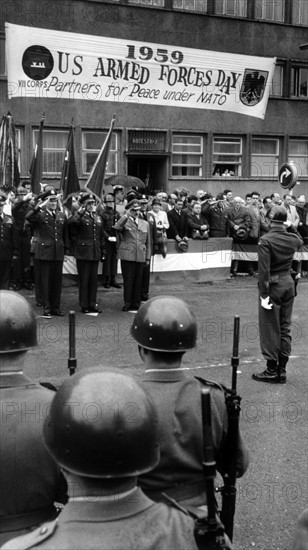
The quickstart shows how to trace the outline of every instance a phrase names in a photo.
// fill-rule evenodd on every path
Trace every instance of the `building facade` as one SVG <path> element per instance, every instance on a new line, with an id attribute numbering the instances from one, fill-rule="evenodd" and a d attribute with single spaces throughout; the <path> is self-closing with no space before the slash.
<path id="1" fill-rule="evenodd" d="M 294 194 L 308 194 L 308 51 L 299 47 L 307 42 L 308 14 L 308 0 L 48 0 L 3 0 L 0 9 L 0 88 L 1 114 L 11 111 L 17 128 L 20 173 L 23 180 L 29 179 L 29 170 L 41 116 L 45 113 L 44 138 L 44 181 L 59 182 L 69 128 L 72 120 L 75 127 L 75 152 L 80 183 L 85 183 L 106 135 L 114 112 L 116 118 L 106 176 L 116 174 L 135 175 L 147 183 L 152 191 L 184 188 L 192 192 L 202 189 L 215 194 L 227 188 L 242 196 L 251 191 L 259 191 L 262 196 L 279 189 L 279 168 L 283 163 L 292 161 L 297 167 L 299 185 L 294 188 Z M 264 119 L 226 111 L 149 104 L 138 102 L 112 101 L 94 101 L 90 99 L 63 98 L 59 92 L 58 98 L 32 97 L 30 93 L 22 97 L 9 97 L 7 73 L 8 69 L 5 59 L 5 23 L 79 34 L 88 37 L 101 37 L 161 45 L 158 50 L 162 56 L 167 47 L 172 48 L 175 64 L 177 52 L 184 48 L 216 52 L 223 53 L 276 58 L 276 66 Z M 77 70 L 77 65 L 70 67 L 68 58 L 62 57 L 62 72 Z M 146 46 L 140 51 L 145 58 L 150 53 Z"/>

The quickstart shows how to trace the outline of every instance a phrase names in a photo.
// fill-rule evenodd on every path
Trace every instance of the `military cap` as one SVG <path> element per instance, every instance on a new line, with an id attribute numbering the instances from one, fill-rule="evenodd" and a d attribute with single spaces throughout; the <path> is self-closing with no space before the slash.
<path id="1" fill-rule="evenodd" d="M 182 240 L 176 242 L 175 245 L 177 252 L 181 253 L 186 252 L 188 248 L 188 244 L 187 241 L 182 239 Z"/>
<path id="2" fill-rule="evenodd" d="M 140 210 L 140 205 L 138 200 L 136 199 L 129 201 L 128 203 L 125 207 L 126 210 L 136 210 L 134 211 Z"/>
<path id="3" fill-rule="evenodd" d="M 44 192 L 40 195 L 40 199 L 44 201 L 45 200 L 57 200 L 57 194 L 55 190 L 53 189 L 49 189 L 49 190 Z"/>
<path id="4" fill-rule="evenodd" d="M 149 200 L 147 196 L 145 195 L 141 195 L 139 199 L 139 203 L 142 204 L 147 204 Z"/>
<path id="5" fill-rule="evenodd" d="M 96 203 L 94 195 L 90 193 L 85 193 L 79 200 L 80 205 L 84 205 L 85 206 L 90 203 Z"/>

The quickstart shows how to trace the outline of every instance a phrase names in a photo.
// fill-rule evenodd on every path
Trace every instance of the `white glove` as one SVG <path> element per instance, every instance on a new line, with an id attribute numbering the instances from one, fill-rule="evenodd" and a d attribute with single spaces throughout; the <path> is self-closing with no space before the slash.
<path id="1" fill-rule="evenodd" d="M 263 309 L 271 310 L 274 304 L 270 303 L 270 297 L 268 296 L 265 298 L 260 297 L 261 303 L 261 307 L 265 308 Z"/>
<path id="2" fill-rule="evenodd" d="M 109 238 L 108 236 L 108 241 L 111 242 L 116 242 L 117 240 L 115 236 L 110 236 Z"/>

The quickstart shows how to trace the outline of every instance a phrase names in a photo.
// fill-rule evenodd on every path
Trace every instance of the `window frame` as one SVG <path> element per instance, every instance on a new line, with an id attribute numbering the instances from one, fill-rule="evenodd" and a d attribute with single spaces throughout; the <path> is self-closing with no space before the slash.
<path id="1" fill-rule="evenodd" d="M 307 178 L 308 174 L 308 138 L 304 138 L 290 137 L 289 135 L 288 144 L 288 162 L 293 162 L 297 168 L 298 174 L 299 179 L 300 177 Z M 302 142 L 307 143 L 307 154 L 297 154 L 290 156 L 290 142 Z M 301 166 L 297 164 L 296 159 L 300 157 L 301 158 L 307 159 L 306 161 L 307 169 L 307 173 L 301 173 Z"/>
<path id="2" fill-rule="evenodd" d="M 223 15 L 227 17 L 238 17 L 247 18 L 248 9 L 248 4 L 247 0 L 233 0 L 234 12 L 233 14 L 227 13 L 228 9 L 228 4 L 230 0 L 219 0 L 219 1 L 222 5 L 222 11 L 218 11 L 217 2 L 215 2 L 215 15 Z"/>
<path id="3" fill-rule="evenodd" d="M 277 61 L 275 67 L 274 76 L 273 74 L 273 79 L 270 85 L 269 97 L 272 98 L 283 97 L 284 93 L 284 89 L 285 69 L 285 63 L 282 61 Z M 280 83 L 279 81 L 280 86 L 280 90 L 278 94 L 277 93 L 273 93 L 273 84 L 275 81 L 275 77 L 276 71 L 279 67 L 281 74 L 279 75 L 280 79 L 279 77 Z M 276 91 L 276 86 L 274 88 Z"/>
<path id="4" fill-rule="evenodd" d="M 292 64 L 291 68 L 290 83 L 290 98 L 305 99 L 303 100 L 308 99 L 308 64 Z M 306 83 L 307 88 L 306 95 L 301 95 L 300 92 L 300 71 L 305 70 L 307 74 L 307 78 Z"/>
<path id="5" fill-rule="evenodd" d="M 281 23 L 285 23 L 286 9 L 286 0 L 261 0 L 255 0 L 255 18 L 258 20 L 276 22 Z M 282 14 L 281 19 L 275 18 L 275 4 L 279 1 L 283 4 L 282 7 Z M 266 10 L 271 7 L 273 13 L 272 17 L 266 17 Z M 261 8 L 261 14 L 258 13 L 259 8 Z"/>
<path id="6" fill-rule="evenodd" d="M 64 161 L 65 153 L 67 144 L 67 140 L 69 135 L 69 130 L 67 129 L 43 128 L 43 170 L 42 175 L 47 177 L 49 176 L 56 177 L 61 175 L 62 171 L 62 165 Z M 49 152 L 63 152 L 63 157 L 60 170 L 56 171 L 45 170 L 45 168 L 49 166 L 48 157 L 46 161 L 45 156 Z M 66 135 L 66 139 L 64 147 L 46 147 L 46 136 L 49 132 L 50 135 L 52 133 L 64 134 Z M 35 149 L 37 141 L 36 137 L 40 129 L 36 128 L 32 130 L 33 151 Z"/>
<path id="7" fill-rule="evenodd" d="M 279 164 L 281 145 L 281 140 L 279 137 L 271 136 L 264 136 L 256 135 L 251 137 L 251 143 L 250 166 L 250 178 L 277 178 L 279 171 Z M 275 157 L 276 162 L 268 165 L 274 166 L 273 173 L 269 173 L 253 174 L 252 163 L 253 165 L 253 159 L 259 157 L 263 157 L 261 158 L 267 157 L 271 158 Z M 253 150 L 253 141 L 261 141 L 265 142 L 276 141 L 276 150 L 275 154 L 259 153 L 253 153 L 252 148 Z"/>
<path id="8" fill-rule="evenodd" d="M 242 177 L 243 167 L 243 144 L 244 140 L 243 136 L 238 136 L 214 135 L 212 143 L 212 169 L 211 171 L 212 177 L 218 178 L 235 177 Z M 215 153 L 215 143 L 236 143 L 237 139 L 240 146 L 240 153 L 223 153 L 219 152 Z M 239 167 L 238 172 L 235 171 L 234 175 L 215 174 L 217 169 L 217 165 L 231 165 L 231 164 Z M 235 162 L 227 163 L 226 161 L 222 162 L 216 161 L 215 163 L 215 155 L 218 156 L 231 157 L 238 156 L 240 160 L 236 164 Z M 229 170 L 229 168 L 225 168 L 225 170 Z"/>
<path id="9" fill-rule="evenodd" d="M 300 15 L 304 13 L 302 6 L 306 5 L 307 6 L 308 6 L 307 2 L 307 0 L 296 0 L 296 3 L 292 2 L 292 6 L 291 11 L 292 9 L 292 24 L 295 25 L 308 26 L 308 7 L 307 8 L 307 12 L 305 13 L 306 21 L 303 21 L 300 16 Z M 294 20 L 296 19 L 295 14 L 296 16 L 295 9 L 298 8 L 298 20 Z"/>
<path id="10" fill-rule="evenodd" d="M 171 177 L 173 178 L 196 179 L 203 178 L 203 169 L 204 147 L 204 137 L 202 134 L 194 133 L 187 133 L 173 132 L 171 138 L 171 161 L 170 165 L 171 171 Z M 200 148 L 199 152 L 187 151 L 175 151 L 174 148 L 175 145 L 189 145 L 189 143 L 178 143 L 174 142 L 174 138 L 196 138 L 200 140 L 199 144 Z M 180 163 L 174 163 L 174 155 L 179 155 L 183 157 L 188 156 L 192 156 L 199 157 L 199 162 L 195 164 L 182 162 Z M 173 171 L 174 167 L 190 168 L 194 168 L 198 167 L 199 173 L 198 175 L 192 174 L 174 174 Z"/>
<path id="11" fill-rule="evenodd" d="M 208 0 L 201 0 L 201 4 L 202 5 L 204 5 L 204 9 L 200 10 L 201 9 L 196 8 L 196 1 L 200 1 L 200 0 L 190 0 L 194 2 L 194 7 L 185 7 L 185 5 L 181 7 L 175 5 L 175 2 L 178 1 L 183 3 L 187 1 L 188 0 L 173 0 L 172 3 L 172 9 L 176 11 L 182 11 L 186 12 L 187 11 L 199 13 L 207 13 L 208 9 Z"/>
<path id="12" fill-rule="evenodd" d="M 81 151 L 82 173 L 84 176 L 88 176 L 91 172 L 102 146 L 108 134 L 108 130 L 88 129 L 83 128 L 81 134 Z M 109 151 L 107 164 L 106 171 L 106 178 L 116 174 L 118 170 L 119 150 L 119 133 L 114 131 L 113 130 Z M 92 134 L 104 135 L 101 147 L 96 149 L 85 148 L 85 134 Z M 92 154 L 97 153 L 92 167 L 88 173 L 86 170 L 87 163 L 86 156 L 88 153 Z M 108 171 L 108 163 L 110 154 L 114 154 L 114 163 L 115 171 Z M 112 144 L 114 138 L 115 142 L 115 149 L 112 148 L 113 142 Z"/>

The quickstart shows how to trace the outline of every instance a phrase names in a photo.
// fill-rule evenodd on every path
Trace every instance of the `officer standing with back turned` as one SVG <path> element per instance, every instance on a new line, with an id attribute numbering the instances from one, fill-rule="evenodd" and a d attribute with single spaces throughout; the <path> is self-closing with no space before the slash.
<path id="1" fill-rule="evenodd" d="M 274 206 L 270 212 L 271 225 L 269 231 L 259 239 L 258 248 L 259 290 L 259 323 L 260 345 L 262 353 L 266 361 L 266 368 L 263 372 L 253 374 L 252 378 L 257 381 L 273 383 L 286 383 L 286 367 L 291 351 L 291 320 L 294 298 L 296 294 L 295 282 L 291 275 L 291 268 L 295 251 L 302 246 L 303 242 L 298 233 L 289 233 L 285 224 L 287 220 L 287 210 L 282 206 Z"/>

